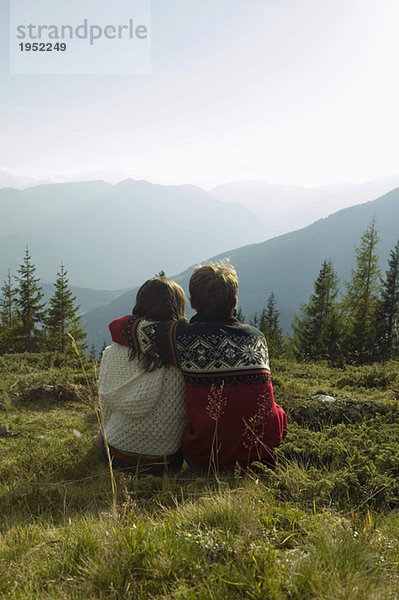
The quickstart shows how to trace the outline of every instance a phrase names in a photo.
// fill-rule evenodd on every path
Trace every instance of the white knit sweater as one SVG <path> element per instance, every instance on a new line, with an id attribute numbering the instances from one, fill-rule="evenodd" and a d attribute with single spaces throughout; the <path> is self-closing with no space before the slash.
<path id="1" fill-rule="evenodd" d="M 136 357 L 133 361 L 129 360 L 129 348 L 115 343 L 104 350 L 99 371 L 99 395 L 107 440 L 113 446 L 121 451 L 152 455 L 166 455 L 173 454 L 181 447 L 184 429 L 187 423 L 187 415 L 185 405 L 185 384 L 183 376 L 177 368 L 170 366 L 158 368 L 151 372 L 141 370 Z"/>

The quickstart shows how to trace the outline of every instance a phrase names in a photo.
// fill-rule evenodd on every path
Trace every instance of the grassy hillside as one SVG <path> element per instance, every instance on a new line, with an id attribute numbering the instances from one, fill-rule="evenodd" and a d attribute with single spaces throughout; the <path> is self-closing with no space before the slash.
<path id="1" fill-rule="evenodd" d="M 0 597 L 18 599 L 148 598 L 159 599 L 232 599 L 236 598 L 310 600 L 394 599 L 399 597 L 399 477 L 399 364 L 332 371 L 325 366 L 275 362 L 274 383 L 277 401 L 287 410 L 290 423 L 289 433 L 279 450 L 279 465 L 275 471 L 201 479 L 184 470 L 174 478 L 136 478 L 115 472 L 117 492 L 113 498 L 108 468 L 101 463 L 91 440 L 96 431 L 93 367 L 86 366 L 86 376 L 77 363 L 66 365 L 55 355 L 0 356 L 0 425 L 8 425 L 8 437 L 0 437 Z M 320 398 L 319 393 L 328 394 L 331 399 Z"/>

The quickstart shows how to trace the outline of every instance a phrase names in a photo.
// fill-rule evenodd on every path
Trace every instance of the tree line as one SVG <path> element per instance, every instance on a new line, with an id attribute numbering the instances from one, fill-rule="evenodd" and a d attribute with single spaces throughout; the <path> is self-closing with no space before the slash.
<path id="1" fill-rule="evenodd" d="M 276 357 L 285 355 L 301 361 L 315 361 L 326 360 L 331 366 L 342 366 L 346 364 L 363 364 L 399 358 L 399 240 L 390 252 L 387 269 L 384 277 L 380 271 L 376 249 L 379 241 L 378 232 L 374 218 L 361 236 L 359 245 L 355 247 L 355 264 L 351 271 L 350 281 L 344 282 L 344 293 L 339 292 L 339 281 L 330 258 L 324 260 L 314 284 L 314 290 L 307 303 L 302 304 L 298 315 L 294 317 L 292 324 L 293 337 L 283 336 L 279 324 L 279 314 L 273 292 L 269 297 L 266 307 L 259 316 L 255 314 L 251 323 L 261 329 L 268 341 L 271 356 Z M 243 320 L 242 310 L 237 317 Z"/>
<path id="2" fill-rule="evenodd" d="M 333 366 L 342 366 L 346 364 L 363 364 L 399 358 L 399 240 L 390 252 L 387 269 L 384 277 L 379 268 L 377 250 L 379 236 L 374 218 L 361 236 L 359 245 L 355 247 L 355 262 L 349 281 L 344 282 L 344 292 L 339 292 L 339 281 L 330 258 L 323 260 L 319 273 L 314 283 L 314 290 L 307 303 L 302 304 L 299 313 L 292 322 L 293 337 L 283 335 L 279 323 L 279 312 L 274 292 L 270 294 L 265 308 L 250 321 L 265 334 L 272 357 L 286 356 L 301 361 L 326 361 Z M 46 307 L 39 280 L 35 275 L 36 269 L 27 248 L 16 276 L 11 276 L 10 271 L 1 289 L 0 306 L 0 353 L 54 351 L 65 354 L 72 353 L 71 334 L 80 350 L 86 349 L 86 334 L 81 326 L 76 300 L 68 286 L 67 271 L 62 263 L 54 285 L 54 293 Z M 244 322 L 245 318 L 240 307 L 237 312 L 237 320 Z M 95 350 L 92 346 L 90 356 L 95 359 Z"/>
<path id="3" fill-rule="evenodd" d="M 86 349 L 86 334 L 81 326 L 76 299 L 69 288 L 66 268 L 61 263 L 54 286 L 54 294 L 50 299 L 48 305 L 43 301 L 44 295 L 41 288 L 39 279 L 36 275 L 36 268 L 32 261 L 28 248 L 26 248 L 23 260 L 17 271 L 17 275 L 12 276 L 10 272 L 1 289 L 0 306 L 0 354 L 9 353 L 52 351 L 68 354 L 73 353 L 71 334 L 74 339 L 78 348 L 82 350 Z"/>

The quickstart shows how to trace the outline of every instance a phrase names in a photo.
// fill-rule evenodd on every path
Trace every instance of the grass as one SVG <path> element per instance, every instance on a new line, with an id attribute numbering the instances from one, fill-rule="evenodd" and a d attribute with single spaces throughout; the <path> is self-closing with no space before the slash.
<path id="1" fill-rule="evenodd" d="M 136 599 L 262 599 L 319 600 L 395 599 L 399 597 L 399 459 L 398 364 L 333 371 L 324 365 L 304 365 L 280 361 L 274 365 L 275 398 L 288 411 L 290 431 L 279 450 L 278 469 L 242 476 L 200 478 L 185 470 L 173 478 L 134 478 L 117 471 L 117 510 L 114 514 L 109 470 L 101 462 L 91 440 L 98 426 L 93 406 L 87 399 L 86 380 L 77 363 L 65 363 L 60 356 L 0 356 L 0 424 L 8 424 L 12 437 L 0 438 L 0 598 L 11 599 L 129 598 Z M 312 397 L 319 392 L 336 398 L 323 404 Z M 72 384 L 71 393 L 63 396 L 58 385 Z M 88 381 L 94 381 L 95 373 L 87 366 Z"/>

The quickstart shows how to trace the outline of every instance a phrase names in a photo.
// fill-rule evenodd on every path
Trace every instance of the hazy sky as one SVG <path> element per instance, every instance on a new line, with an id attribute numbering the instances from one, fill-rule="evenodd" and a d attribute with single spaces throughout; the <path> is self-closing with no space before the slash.
<path id="1" fill-rule="evenodd" d="M 399 173 L 399 0 L 152 0 L 152 71 L 150 75 L 74 76 L 70 75 L 26 76 L 8 74 L 8 0 L 1 0 L 1 74 L 0 118 L 1 122 L 0 167 L 37 177 L 61 174 L 69 176 L 81 171 L 125 171 L 132 177 L 162 183 L 194 183 L 207 187 L 228 181 L 243 179 L 266 179 L 272 182 L 313 186 L 343 181 L 362 181 Z"/>

